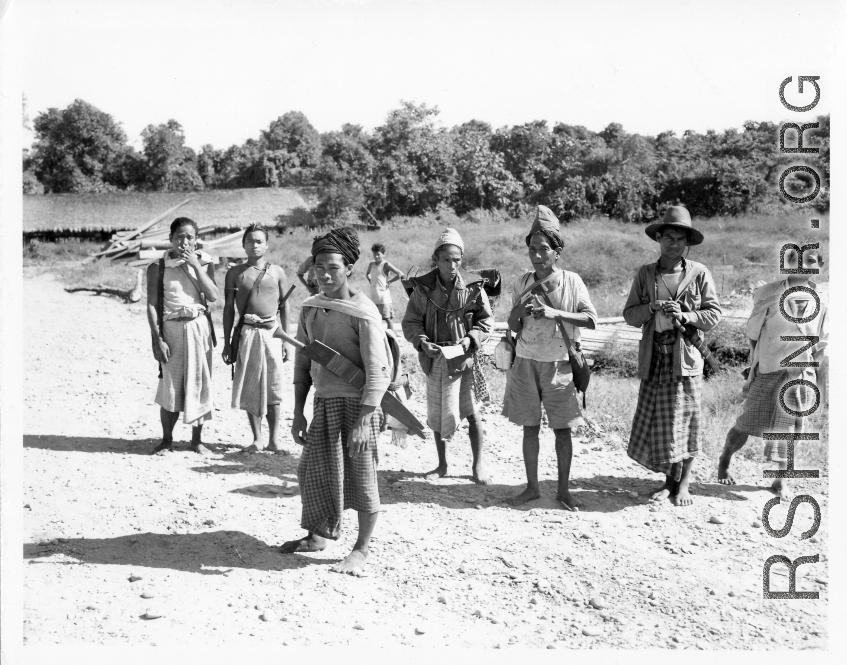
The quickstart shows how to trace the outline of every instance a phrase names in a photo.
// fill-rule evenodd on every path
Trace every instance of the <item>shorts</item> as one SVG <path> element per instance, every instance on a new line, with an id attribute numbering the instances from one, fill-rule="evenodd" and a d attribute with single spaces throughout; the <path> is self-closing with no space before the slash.
<path id="1" fill-rule="evenodd" d="M 378 309 L 383 320 L 390 321 L 394 318 L 393 303 L 385 303 L 383 304 L 376 304 L 377 309 Z"/>
<path id="2" fill-rule="evenodd" d="M 568 429 L 583 423 L 582 413 L 577 396 L 569 360 L 547 362 L 528 359 L 516 356 L 513 366 L 507 373 L 507 382 L 502 413 L 513 423 L 523 426 L 540 426 L 542 418 L 541 405 L 545 409 L 550 427 L 554 429 Z"/>

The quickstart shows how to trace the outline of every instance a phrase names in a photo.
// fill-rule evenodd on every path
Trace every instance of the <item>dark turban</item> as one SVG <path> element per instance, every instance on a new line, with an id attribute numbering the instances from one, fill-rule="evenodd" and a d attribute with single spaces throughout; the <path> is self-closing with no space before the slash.
<path id="1" fill-rule="evenodd" d="M 349 264 L 353 264 L 358 260 L 360 253 L 358 236 L 355 230 L 350 227 L 343 227 L 330 230 L 326 235 L 315 238 L 312 247 L 311 253 L 314 258 L 321 253 L 340 253 Z"/>
<path id="2" fill-rule="evenodd" d="M 529 233 L 526 237 L 526 243 L 529 247 L 532 235 L 541 234 L 547 237 L 550 243 L 551 249 L 559 249 L 563 248 L 563 240 L 560 231 L 559 222 L 554 213 L 547 207 L 542 205 L 538 205 L 533 223 Z"/>

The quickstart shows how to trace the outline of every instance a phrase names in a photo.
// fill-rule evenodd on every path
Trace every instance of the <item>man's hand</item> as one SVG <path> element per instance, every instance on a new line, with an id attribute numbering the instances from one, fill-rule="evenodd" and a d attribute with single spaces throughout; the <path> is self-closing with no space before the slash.
<path id="1" fill-rule="evenodd" d="M 532 299 L 527 303 L 534 319 L 545 319 L 552 320 L 556 319 L 560 312 L 552 307 L 547 306 L 545 302 L 537 295 L 534 293 Z"/>
<path id="2" fill-rule="evenodd" d="M 440 347 L 428 341 L 422 341 L 420 345 L 420 349 L 425 352 L 428 357 L 434 359 L 438 357 L 441 354 Z"/>
<path id="3" fill-rule="evenodd" d="M 293 358 L 293 352 L 290 344 L 284 340 L 282 350 L 283 362 L 286 362 L 292 358 Z"/>
<path id="4" fill-rule="evenodd" d="M 154 358 L 159 362 L 166 365 L 170 358 L 170 350 L 168 344 L 161 338 L 159 338 L 153 342 L 153 350 Z"/>
<path id="5" fill-rule="evenodd" d="M 223 362 L 228 365 L 231 364 L 230 357 L 232 353 L 231 345 L 229 341 L 224 343 L 222 355 Z"/>
<path id="6" fill-rule="evenodd" d="M 662 301 L 661 308 L 664 314 L 670 318 L 681 321 L 682 317 L 682 311 L 679 303 L 675 301 Z"/>
<path id="7" fill-rule="evenodd" d="M 199 260 L 196 253 L 193 250 L 186 247 L 182 249 L 178 252 L 180 258 L 186 261 L 187 264 L 192 266 L 199 271 L 201 268 Z"/>
<path id="8" fill-rule="evenodd" d="M 291 432 L 293 440 L 299 445 L 303 446 L 307 445 L 306 436 L 308 429 L 308 422 L 304 415 L 302 413 L 298 414 L 295 414 L 292 421 Z"/>
<path id="9" fill-rule="evenodd" d="M 376 406 L 370 406 L 362 405 L 360 414 L 351 434 L 349 449 L 351 457 L 355 457 L 361 453 L 369 450 L 370 429 Z"/>
<path id="10" fill-rule="evenodd" d="M 464 352 L 467 353 L 469 350 L 471 346 L 471 338 L 466 336 L 461 339 L 460 343 Z"/>

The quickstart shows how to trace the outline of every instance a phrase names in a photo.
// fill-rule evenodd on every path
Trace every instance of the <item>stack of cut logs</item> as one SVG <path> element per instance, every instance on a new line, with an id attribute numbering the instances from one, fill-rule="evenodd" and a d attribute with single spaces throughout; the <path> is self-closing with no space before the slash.
<path id="1" fill-rule="evenodd" d="M 135 267 L 142 267 L 160 258 L 165 250 L 170 248 L 169 227 L 154 228 L 191 200 L 187 199 L 148 222 L 131 231 L 124 231 L 113 234 L 107 247 L 89 257 L 88 262 L 98 258 L 107 259 L 114 263 L 123 263 Z M 213 262 L 218 263 L 221 258 L 247 258 L 240 241 L 243 231 L 236 231 L 223 237 L 207 240 L 202 237 L 215 231 L 216 226 L 212 224 L 199 227 L 197 248 L 212 256 Z"/>

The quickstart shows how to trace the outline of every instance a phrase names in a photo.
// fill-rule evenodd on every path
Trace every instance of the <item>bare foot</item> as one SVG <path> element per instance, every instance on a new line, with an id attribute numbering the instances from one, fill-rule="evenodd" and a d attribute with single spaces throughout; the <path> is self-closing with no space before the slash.
<path id="1" fill-rule="evenodd" d="M 301 539 L 285 542 L 280 548 L 280 553 L 287 554 L 298 552 L 315 552 L 324 550 L 327 546 L 326 539 L 315 534 L 311 534 Z"/>
<path id="2" fill-rule="evenodd" d="M 198 443 L 196 444 L 192 444 L 190 448 L 192 452 L 199 454 L 206 454 L 210 452 L 208 448 L 202 443 Z"/>
<path id="3" fill-rule="evenodd" d="M 172 440 L 167 440 L 163 439 L 150 453 L 152 455 L 162 456 L 167 453 L 172 451 Z"/>
<path id="4" fill-rule="evenodd" d="M 266 448 L 267 451 L 276 454 L 286 455 L 290 455 L 291 451 L 276 444 L 269 444 Z"/>
<path id="5" fill-rule="evenodd" d="M 688 488 L 680 486 L 677 491 L 673 498 L 673 503 L 677 506 L 688 506 L 693 504 L 693 499 L 690 494 Z"/>
<path id="6" fill-rule="evenodd" d="M 491 477 L 481 463 L 473 470 L 472 480 L 476 483 L 482 485 L 488 485 L 492 483 Z"/>
<path id="7" fill-rule="evenodd" d="M 439 478 L 447 476 L 447 468 L 446 464 L 444 465 L 440 465 L 435 469 L 425 474 L 425 480 L 435 480 Z"/>
<path id="8" fill-rule="evenodd" d="M 354 549 L 345 559 L 331 568 L 332 572 L 344 573 L 359 577 L 364 576 L 368 554 L 367 550 Z"/>
<path id="9" fill-rule="evenodd" d="M 578 512 L 584 507 L 584 503 L 577 499 L 567 491 L 557 494 L 556 498 L 565 510 L 574 512 Z"/>
<path id="10" fill-rule="evenodd" d="M 780 478 L 774 480 L 770 489 L 780 498 L 781 502 L 789 502 L 794 497 L 789 484 L 785 479 L 778 479 Z"/>
<path id="11" fill-rule="evenodd" d="M 726 485 L 733 485 L 737 482 L 729 472 L 729 466 L 732 458 L 725 459 L 721 456 L 718 466 L 718 483 Z"/>
<path id="12" fill-rule="evenodd" d="M 656 491 L 651 495 L 650 500 L 653 501 L 662 501 L 668 498 L 676 488 L 676 483 L 671 478 L 667 477 L 665 483 Z"/>
<path id="13" fill-rule="evenodd" d="M 528 486 L 523 492 L 516 496 L 510 498 L 505 501 L 510 504 L 515 506 L 524 504 L 525 503 L 540 498 L 540 493 L 537 486 L 533 487 Z"/>
<path id="14" fill-rule="evenodd" d="M 258 443 L 254 441 L 252 444 L 242 449 L 241 452 L 246 453 L 256 453 L 263 449 L 259 447 Z"/>

